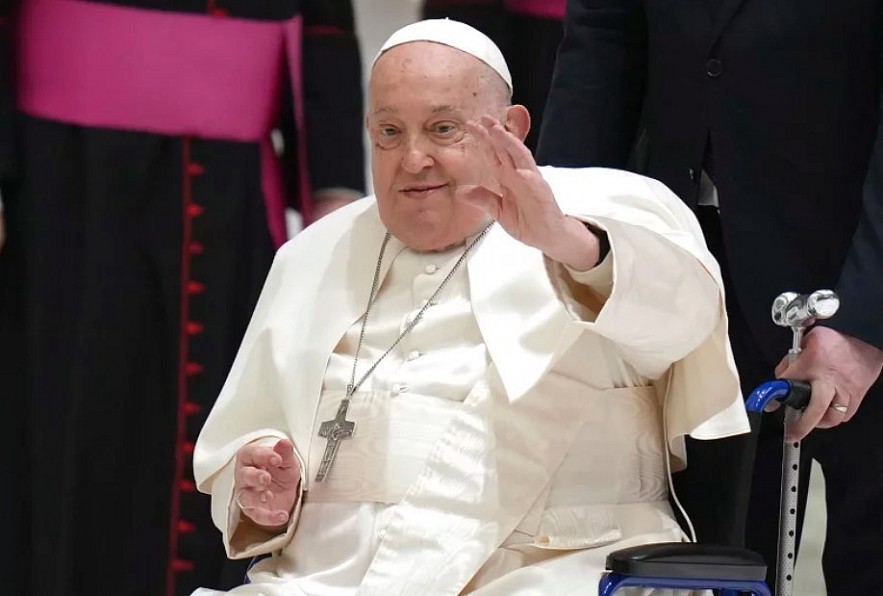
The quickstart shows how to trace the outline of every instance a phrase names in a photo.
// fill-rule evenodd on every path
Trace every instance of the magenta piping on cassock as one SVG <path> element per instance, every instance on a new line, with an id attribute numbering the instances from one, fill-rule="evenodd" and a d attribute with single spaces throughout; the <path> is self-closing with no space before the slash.
<path id="1" fill-rule="evenodd" d="M 285 200 L 280 168 L 268 138 L 277 115 L 284 63 L 290 61 L 296 98 L 300 101 L 301 17 L 282 22 L 271 22 L 124 7 L 76 0 L 26 0 L 19 16 L 19 109 L 33 116 L 77 125 L 202 138 L 261 143 L 262 183 L 270 232 L 277 247 L 286 239 L 284 212 Z M 306 160 L 302 104 L 296 111 L 300 162 Z M 310 196 L 305 164 L 301 165 L 301 207 L 308 211 Z"/>

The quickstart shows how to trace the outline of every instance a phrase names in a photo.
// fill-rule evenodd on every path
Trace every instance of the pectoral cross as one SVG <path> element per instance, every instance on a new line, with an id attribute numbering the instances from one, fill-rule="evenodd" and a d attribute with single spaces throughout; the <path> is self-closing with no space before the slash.
<path id="1" fill-rule="evenodd" d="M 338 451 L 341 440 L 352 438 L 355 427 L 355 422 L 346 420 L 346 416 L 353 390 L 350 386 L 345 397 L 341 403 L 334 419 L 322 422 L 318 434 L 319 438 L 326 438 L 327 442 L 320 466 L 315 479 L 318 483 L 324 481 Z"/>

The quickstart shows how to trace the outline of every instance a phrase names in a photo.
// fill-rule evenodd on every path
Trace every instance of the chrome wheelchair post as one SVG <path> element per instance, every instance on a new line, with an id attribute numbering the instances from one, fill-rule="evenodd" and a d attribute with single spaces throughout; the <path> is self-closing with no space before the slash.
<path id="1" fill-rule="evenodd" d="M 793 577 L 796 555 L 796 536 L 798 501 L 798 489 L 800 474 L 800 456 L 801 442 L 786 442 L 783 446 L 782 477 L 780 503 L 776 590 L 777 596 L 792 596 L 793 588 Z M 792 332 L 792 346 L 788 354 L 790 363 L 794 362 L 802 350 L 802 341 L 806 329 L 818 320 L 832 317 L 839 308 L 839 297 L 831 290 L 819 290 L 808 295 L 801 295 L 791 292 L 783 293 L 775 299 L 772 308 L 772 318 L 777 325 L 790 328 Z M 792 408 L 786 408 L 785 417 L 786 430 L 800 416 L 800 412 Z"/>

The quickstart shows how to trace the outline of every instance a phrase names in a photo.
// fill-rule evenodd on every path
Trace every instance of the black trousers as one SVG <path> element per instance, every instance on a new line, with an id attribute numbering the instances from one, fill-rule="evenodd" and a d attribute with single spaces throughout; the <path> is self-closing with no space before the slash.
<path id="1" fill-rule="evenodd" d="M 883 387 L 879 379 L 864 400 L 860 409 L 851 421 L 833 429 L 813 431 L 803 443 L 801 453 L 801 480 L 799 490 L 799 533 L 803 523 L 812 458 L 819 463 L 824 473 L 826 487 L 827 529 L 823 559 L 823 568 L 828 596 L 850 596 L 879 594 L 883 588 L 883 464 L 883 442 L 877 436 L 883 424 Z M 782 415 L 765 415 L 757 443 L 745 538 L 748 547 L 761 553 L 769 565 L 768 581 L 772 587 L 775 583 L 783 432 Z M 727 267 L 717 209 L 700 207 L 698 215 L 710 249 L 720 262 L 724 276 L 730 321 L 730 337 L 745 396 L 759 384 L 773 377 L 776 363 L 765 361 L 761 351 L 741 315 Z"/>

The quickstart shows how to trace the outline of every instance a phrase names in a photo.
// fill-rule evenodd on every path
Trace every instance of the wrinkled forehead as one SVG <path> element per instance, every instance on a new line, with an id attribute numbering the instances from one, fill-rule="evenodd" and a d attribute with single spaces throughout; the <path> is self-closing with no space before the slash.
<path id="1" fill-rule="evenodd" d="M 387 82 L 387 79 L 392 78 L 419 75 L 426 79 L 460 77 L 465 80 L 476 75 L 485 65 L 477 58 L 467 53 L 447 45 L 430 41 L 414 41 L 395 46 L 383 52 L 374 62 L 370 76 L 371 81 Z"/>
<path id="2" fill-rule="evenodd" d="M 439 89 L 449 91 L 468 91 L 477 94 L 484 78 L 491 77 L 498 78 L 495 72 L 474 56 L 443 44 L 424 41 L 416 41 L 395 46 L 384 52 L 374 63 L 369 83 L 369 102 L 374 110 L 379 102 L 395 101 L 398 95 L 404 93 L 413 94 L 423 89 Z M 500 79 L 500 84 L 506 84 Z"/>

